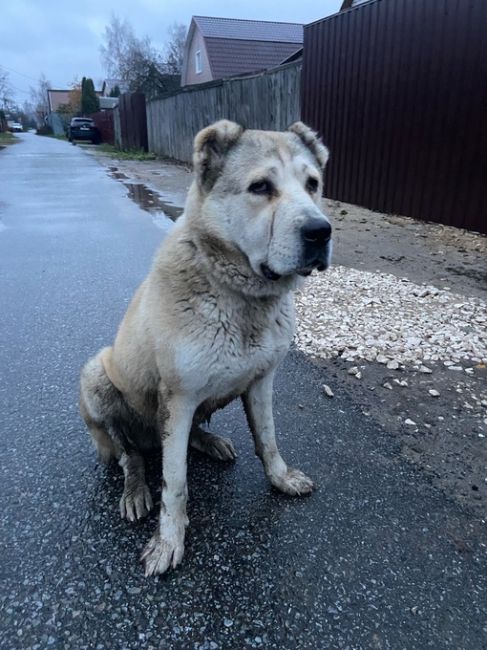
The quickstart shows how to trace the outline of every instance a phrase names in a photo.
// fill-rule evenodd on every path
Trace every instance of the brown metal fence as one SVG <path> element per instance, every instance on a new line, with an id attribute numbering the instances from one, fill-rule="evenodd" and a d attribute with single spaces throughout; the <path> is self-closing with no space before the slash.
<path id="1" fill-rule="evenodd" d="M 98 129 L 100 136 L 100 142 L 107 143 L 113 145 L 114 143 L 114 131 L 113 114 L 113 110 L 107 110 L 103 111 L 100 111 L 89 116 L 94 120 L 95 124 Z"/>
<path id="2" fill-rule="evenodd" d="M 375 0 L 305 27 L 302 84 L 302 119 L 319 131 L 331 152 L 326 182 L 326 196 L 386 212 L 401 214 L 487 233 L 487 0 Z"/>
<path id="3" fill-rule="evenodd" d="M 114 110 L 114 133 L 116 146 L 123 150 L 148 150 L 147 127 L 146 108 L 145 95 L 141 93 L 127 93 L 120 96 L 118 105 Z"/>

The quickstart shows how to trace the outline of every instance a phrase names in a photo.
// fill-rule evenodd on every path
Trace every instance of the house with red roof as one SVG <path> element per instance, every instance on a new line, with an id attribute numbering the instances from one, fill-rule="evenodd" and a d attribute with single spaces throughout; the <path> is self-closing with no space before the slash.
<path id="1" fill-rule="evenodd" d="M 235 19 L 201 16 L 193 16 L 186 41 L 181 81 L 181 86 L 186 86 L 263 70 L 275 67 L 288 60 L 301 51 L 303 43 L 303 24 L 252 20 Z"/>

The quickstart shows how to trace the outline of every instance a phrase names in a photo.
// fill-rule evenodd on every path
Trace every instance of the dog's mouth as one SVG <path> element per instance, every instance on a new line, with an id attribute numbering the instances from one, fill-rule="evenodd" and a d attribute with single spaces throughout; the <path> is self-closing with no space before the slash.
<path id="1" fill-rule="evenodd" d="M 282 276 L 281 275 L 274 272 L 268 265 L 263 263 L 262 265 L 261 263 L 260 269 L 262 273 L 265 278 L 271 281 L 275 281 L 279 280 Z"/>
<path id="2" fill-rule="evenodd" d="M 302 277 L 308 277 L 312 272 L 315 269 L 320 272 L 325 271 L 328 265 L 322 262 L 320 262 L 309 266 L 301 268 L 296 270 L 295 273 Z M 260 267 L 261 272 L 263 276 L 267 279 L 271 281 L 276 281 L 280 279 L 283 275 L 277 273 L 271 269 L 268 265 L 263 263 Z"/>
<path id="3" fill-rule="evenodd" d="M 311 275 L 312 271 L 316 269 L 319 272 L 325 271 L 327 269 L 328 265 L 322 262 L 321 262 L 299 269 L 296 270 L 296 273 L 301 276 L 304 277 Z"/>

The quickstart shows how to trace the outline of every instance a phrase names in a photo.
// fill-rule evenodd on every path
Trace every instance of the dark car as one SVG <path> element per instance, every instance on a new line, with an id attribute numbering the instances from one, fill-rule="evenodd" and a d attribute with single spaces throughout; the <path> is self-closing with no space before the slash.
<path id="1" fill-rule="evenodd" d="M 86 140 L 90 141 L 94 144 L 98 144 L 100 141 L 100 134 L 92 118 L 76 117 L 71 119 L 67 134 L 70 142 L 77 140 Z"/>

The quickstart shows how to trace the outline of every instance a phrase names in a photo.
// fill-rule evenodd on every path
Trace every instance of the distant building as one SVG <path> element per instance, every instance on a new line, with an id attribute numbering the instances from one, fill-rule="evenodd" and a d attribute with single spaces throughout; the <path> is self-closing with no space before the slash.
<path id="1" fill-rule="evenodd" d="M 46 118 L 46 123 L 50 125 L 55 135 L 64 135 L 67 125 L 71 116 L 70 112 L 67 114 L 59 110 L 64 106 L 68 106 L 71 101 L 71 95 L 73 88 L 68 89 L 48 89 L 48 114 Z M 101 97 L 103 91 L 95 91 L 100 100 L 100 109 L 104 110 L 112 108 L 118 104 L 118 99 Z"/>
<path id="2" fill-rule="evenodd" d="M 70 102 L 70 94 L 72 91 L 72 89 L 65 90 L 49 89 L 48 92 L 48 99 L 49 113 L 57 112 L 62 105 L 68 105 Z"/>
<path id="3" fill-rule="evenodd" d="M 213 80 L 276 67 L 294 56 L 298 56 L 303 44 L 303 24 L 197 16 L 193 16 L 186 41 L 181 82 L 181 86 L 201 83 Z"/>
<path id="4" fill-rule="evenodd" d="M 101 111 L 113 109 L 117 106 L 119 102 L 119 98 L 117 97 L 110 97 L 100 96 L 99 99 L 99 106 Z"/>
<path id="5" fill-rule="evenodd" d="M 63 90 L 57 89 L 48 89 L 48 101 L 49 113 L 57 113 L 62 105 L 69 105 L 71 100 L 71 93 L 73 92 L 73 88 Z M 100 108 L 111 108 L 118 103 L 116 101 L 114 104 L 111 97 L 109 102 L 104 102 L 104 106 L 100 103 Z M 100 100 L 103 98 L 103 89 L 98 91 L 95 91 Z"/>
<path id="6" fill-rule="evenodd" d="M 117 87 L 119 88 L 120 94 L 128 92 L 128 85 L 125 81 L 118 79 L 104 79 L 100 93 L 101 97 L 110 97 L 111 92 Z"/>

